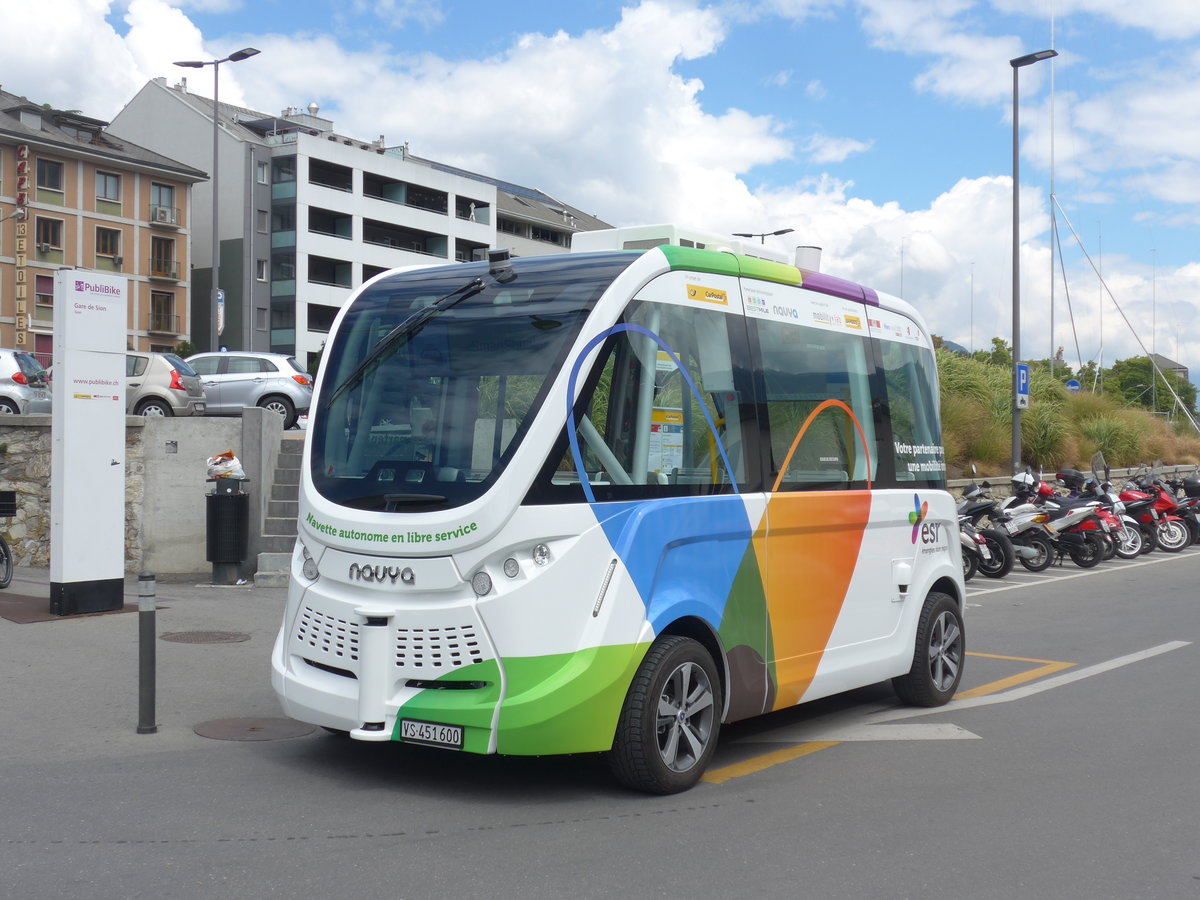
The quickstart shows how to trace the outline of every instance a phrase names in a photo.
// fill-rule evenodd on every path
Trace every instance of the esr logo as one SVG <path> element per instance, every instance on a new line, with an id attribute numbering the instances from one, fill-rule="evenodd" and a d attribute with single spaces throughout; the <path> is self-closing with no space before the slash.
<path id="1" fill-rule="evenodd" d="M 940 543 L 940 532 L 942 527 L 942 523 L 934 522 L 924 522 L 921 526 L 921 542 L 924 544 L 936 544 Z"/>
<path id="2" fill-rule="evenodd" d="M 927 545 L 940 543 L 942 523 L 927 521 L 928 509 L 928 502 L 921 503 L 918 495 L 914 495 L 914 511 L 909 513 L 909 522 L 913 527 L 911 541 L 914 545 L 920 536 L 921 543 Z"/>

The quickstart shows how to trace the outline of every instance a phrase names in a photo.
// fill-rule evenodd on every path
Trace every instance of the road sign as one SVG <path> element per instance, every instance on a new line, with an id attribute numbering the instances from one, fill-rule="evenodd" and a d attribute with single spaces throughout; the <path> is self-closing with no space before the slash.
<path id="1" fill-rule="evenodd" d="M 1065 384 L 1068 391 L 1072 393 L 1079 393 L 1081 389 L 1081 385 L 1079 381 L 1074 379 L 1070 379 Z"/>
<path id="2" fill-rule="evenodd" d="M 225 324 L 225 292 L 218 288 L 217 295 L 217 334 L 222 336 Z"/>
<path id="3" fill-rule="evenodd" d="M 1017 364 L 1016 369 L 1016 400 L 1018 409 L 1026 409 L 1029 405 L 1029 393 L 1030 373 L 1029 366 L 1025 364 Z"/>

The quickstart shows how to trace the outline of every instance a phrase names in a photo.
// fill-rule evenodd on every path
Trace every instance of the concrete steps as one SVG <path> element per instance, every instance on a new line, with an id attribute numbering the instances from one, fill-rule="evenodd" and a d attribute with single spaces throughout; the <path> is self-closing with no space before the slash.
<path id="1" fill-rule="evenodd" d="M 302 459 L 304 434 L 292 432 L 283 434 L 268 500 L 267 516 L 264 522 L 257 562 L 256 585 L 267 587 L 286 587 L 288 583 L 292 552 L 297 534 L 298 492 Z"/>

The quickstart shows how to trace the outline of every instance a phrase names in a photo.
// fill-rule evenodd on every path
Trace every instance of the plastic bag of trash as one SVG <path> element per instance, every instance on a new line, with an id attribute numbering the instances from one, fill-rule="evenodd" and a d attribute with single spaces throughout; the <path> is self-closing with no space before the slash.
<path id="1" fill-rule="evenodd" d="M 209 479 L 226 478 L 245 479 L 245 473 L 241 463 L 230 449 L 207 459 L 208 475 Z"/>

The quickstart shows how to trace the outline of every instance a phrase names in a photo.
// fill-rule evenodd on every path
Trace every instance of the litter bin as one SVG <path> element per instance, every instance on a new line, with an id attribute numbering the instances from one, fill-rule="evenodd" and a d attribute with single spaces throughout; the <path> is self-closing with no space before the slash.
<path id="1" fill-rule="evenodd" d="M 249 494 L 241 488 L 249 480 L 229 478 L 207 479 L 215 488 L 206 497 L 206 559 L 212 563 L 212 584 L 236 584 L 239 577 L 239 566 L 247 558 L 249 531 Z"/>

